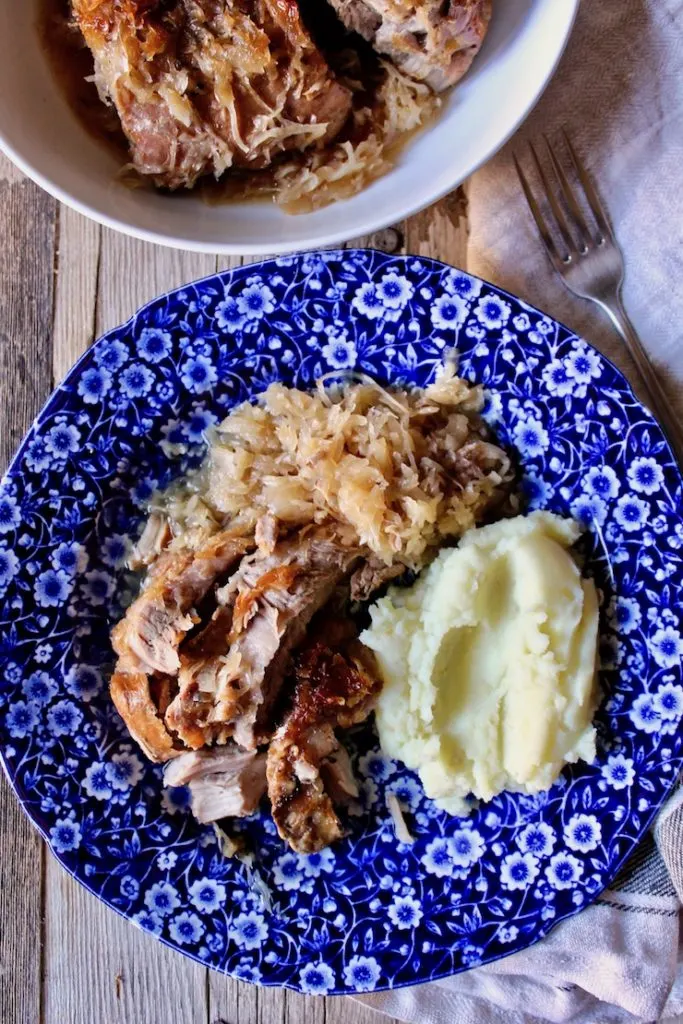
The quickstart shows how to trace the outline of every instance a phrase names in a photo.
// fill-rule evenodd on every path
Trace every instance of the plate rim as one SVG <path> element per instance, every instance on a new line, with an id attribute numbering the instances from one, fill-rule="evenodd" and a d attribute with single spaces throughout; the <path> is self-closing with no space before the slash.
<path id="1" fill-rule="evenodd" d="M 90 359 L 94 346 L 128 329 L 147 309 L 188 290 L 215 281 L 223 283 L 237 272 L 247 270 L 255 272 L 278 262 L 285 254 L 280 253 L 258 262 L 214 272 L 172 288 L 155 296 L 136 309 L 129 318 L 95 338 L 49 395 L 32 421 L 0 480 L 2 488 L 20 464 L 34 430 L 50 412 L 65 384 L 74 378 L 81 366 Z M 626 392 L 660 432 L 679 478 L 683 485 L 683 468 L 678 462 L 666 433 L 651 410 L 636 394 L 629 380 L 619 367 L 592 344 L 559 320 L 511 292 L 468 271 L 434 258 L 412 254 L 388 254 L 369 246 L 345 249 L 335 248 L 324 251 L 328 257 L 350 258 L 359 253 L 377 255 L 388 262 L 404 264 L 412 260 L 446 270 L 455 269 L 488 288 L 561 327 L 571 336 L 579 339 L 617 374 Z M 619 858 L 599 889 L 587 897 L 585 902 L 543 924 L 526 946 L 486 958 L 481 964 L 465 965 L 432 974 L 428 980 L 401 981 L 392 985 L 378 984 L 374 992 L 391 991 L 441 980 L 495 962 L 515 953 L 529 949 L 544 938 L 559 924 L 572 918 L 593 904 L 609 886 L 642 841 L 676 785 L 678 772 L 673 772 L 666 780 L 663 794 L 642 819 L 639 840 Z M 123 911 L 89 885 L 86 879 L 79 876 L 53 848 L 46 833 L 27 808 L 28 798 L 24 796 L 6 760 L 4 748 L 0 744 L 0 764 L 23 813 L 45 842 L 49 852 L 70 876 L 96 899 L 139 930 L 145 930 Z M 162 935 L 154 935 L 158 942 L 204 967 L 233 978 L 232 972 L 210 964 L 189 950 L 182 949 Z M 246 983 L 266 988 L 285 988 L 299 993 L 303 990 L 294 982 L 271 981 L 266 978 Z M 320 251 L 316 249 L 294 254 L 290 258 L 298 263 Z M 336 988 L 326 993 L 328 997 L 354 995 L 349 989 Z M 683 495 L 676 505 L 676 511 L 683 523 Z M 683 763 L 683 748 L 677 758 L 670 759 L 680 767 Z"/>

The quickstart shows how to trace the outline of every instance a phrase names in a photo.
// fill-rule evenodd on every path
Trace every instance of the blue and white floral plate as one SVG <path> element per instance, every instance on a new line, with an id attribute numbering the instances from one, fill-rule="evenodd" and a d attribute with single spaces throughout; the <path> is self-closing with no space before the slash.
<path id="1" fill-rule="evenodd" d="M 356 250 L 282 258 L 220 274 L 157 299 L 94 345 L 49 400 L 12 463 L 0 493 L 0 738 L 5 769 L 26 811 L 67 870 L 106 903 L 181 952 L 238 978 L 315 993 L 363 992 L 435 979 L 527 947 L 597 897 L 645 831 L 681 765 L 682 481 L 662 432 L 617 370 L 560 324 L 488 284 L 430 260 Z M 569 768 L 549 792 L 532 797 L 505 793 L 464 820 L 447 816 L 426 799 L 414 775 L 382 757 L 370 727 L 355 732 L 353 756 L 362 784 L 364 808 L 348 838 L 318 856 L 295 856 L 280 841 L 266 812 L 243 823 L 273 904 L 265 905 L 240 862 L 222 858 L 212 830 L 195 823 L 187 811 L 185 790 L 162 792 L 160 774 L 132 744 L 108 697 L 109 625 L 130 582 L 123 568 L 128 536 L 138 530 L 149 494 L 201 453 L 203 432 L 236 402 L 252 397 L 276 379 L 307 388 L 328 369 L 357 368 L 385 382 L 427 384 L 452 346 L 460 351 L 462 373 L 491 389 L 488 415 L 501 441 L 519 452 L 530 503 L 585 522 L 587 567 L 603 592 L 603 702 L 598 714 L 599 754 L 595 765 Z M 384 800 L 393 791 L 407 810 L 416 841 L 412 846 L 397 844 Z"/>

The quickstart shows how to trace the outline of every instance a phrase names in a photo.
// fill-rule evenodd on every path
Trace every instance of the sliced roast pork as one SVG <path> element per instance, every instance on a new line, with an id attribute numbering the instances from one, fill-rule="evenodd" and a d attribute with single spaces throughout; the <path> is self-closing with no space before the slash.
<path id="1" fill-rule="evenodd" d="M 491 14 L 491 0 L 329 0 L 346 27 L 360 34 L 381 54 L 385 55 L 403 72 L 412 78 L 426 83 L 438 92 L 449 88 L 465 74 L 479 50 L 487 30 Z"/>
<path id="2" fill-rule="evenodd" d="M 343 835 L 343 828 L 334 804 L 345 803 L 358 794 L 347 753 L 335 735 L 335 728 L 349 726 L 363 720 L 370 712 L 380 688 L 377 675 L 369 661 L 368 653 L 358 645 L 350 645 L 350 651 L 346 656 L 331 650 L 323 643 L 315 642 L 297 657 L 295 672 L 296 682 L 291 709 L 270 744 L 267 757 L 268 794 L 271 802 L 273 817 L 281 837 L 298 853 L 311 853 L 322 849 Z"/>
<path id="3" fill-rule="evenodd" d="M 180 656 L 181 665 L 176 696 L 165 713 L 165 719 L 168 726 L 182 741 L 186 746 L 193 750 L 203 747 L 216 730 L 209 723 L 214 701 L 213 687 L 202 687 L 198 667 L 208 661 L 223 659 L 229 650 L 233 615 L 233 599 L 225 604 L 219 605 L 208 624 L 187 640 Z M 231 736 L 232 726 L 224 728 L 225 737 Z"/>
<path id="4" fill-rule="evenodd" d="M 179 678 L 180 692 L 167 713 L 167 722 L 182 735 L 184 722 L 191 721 L 200 727 L 231 722 L 235 741 L 246 749 L 253 749 L 271 734 L 269 718 L 289 667 L 292 652 L 303 640 L 312 617 L 325 605 L 337 586 L 348 576 L 360 559 L 359 551 L 341 546 L 327 530 L 320 529 L 278 543 L 270 555 L 259 552 L 243 560 L 239 570 L 220 594 L 223 604 L 206 630 L 193 639 L 187 654 L 183 654 Z"/>
<path id="5" fill-rule="evenodd" d="M 266 789 L 266 755 L 250 751 L 242 751 L 233 744 L 225 746 L 184 753 L 168 765 L 164 774 L 164 785 L 174 787 L 187 785 L 190 792 L 192 813 L 202 823 L 216 821 L 226 817 L 239 817 L 251 814 L 255 811 Z"/>
<path id="6" fill-rule="evenodd" d="M 119 664 L 110 681 L 110 693 L 115 706 L 132 736 L 144 752 L 153 762 L 164 762 L 181 752 L 174 747 L 174 741 L 164 723 L 150 691 L 150 681 L 147 674 L 126 664 L 125 659 L 120 659 Z"/>
<path id="7" fill-rule="evenodd" d="M 217 582 L 222 582 L 227 572 L 237 566 L 242 557 L 254 544 L 253 540 L 224 531 L 212 537 L 197 550 L 166 551 L 149 570 L 148 584 L 112 632 L 112 643 L 119 658 L 109 686 L 112 699 L 134 738 L 153 761 L 164 761 L 175 756 L 183 748 L 175 740 L 163 720 L 178 688 L 174 678 L 180 666 L 178 646 L 196 621 L 195 606 Z M 224 742 L 227 737 L 225 729 L 212 731 L 210 738 L 213 742 Z M 201 735 L 199 745 L 203 745 L 208 737 Z"/>
<path id="8" fill-rule="evenodd" d="M 225 531 L 213 536 L 197 550 L 186 549 L 164 553 L 150 571 L 148 584 L 112 632 L 112 643 L 117 654 L 136 659 L 140 670 L 148 673 L 157 672 L 167 675 L 175 675 L 180 667 L 178 648 L 183 638 L 196 623 L 195 607 L 204 597 L 217 580 L 238 564 L 243 555 L 254 546 L 254 540 Z"/>

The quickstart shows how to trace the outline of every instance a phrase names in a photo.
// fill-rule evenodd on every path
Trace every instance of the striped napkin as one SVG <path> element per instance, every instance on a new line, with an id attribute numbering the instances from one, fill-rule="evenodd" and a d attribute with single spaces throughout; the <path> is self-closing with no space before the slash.
<path id="1" fill-rule="evenodd" d="M 546 939 L 527 950 L 486 966 L 431 984 L 358 998 L 368 1006 L 411 1024 L 612 1024 L 683 1024 L 683 961 L 679 961 L 679 913 L 683 890 L 683 789 L 663 809 L 652 832 L 632 856 L 609 890 L 578 916 L 557 926 Z"/>

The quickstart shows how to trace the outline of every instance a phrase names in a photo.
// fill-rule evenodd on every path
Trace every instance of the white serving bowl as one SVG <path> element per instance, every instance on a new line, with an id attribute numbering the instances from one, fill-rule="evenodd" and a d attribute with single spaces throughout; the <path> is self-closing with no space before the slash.
<path id="1" fill-rule="evenodd" d="M 131 190 L 117 180 L 117 160 L 80 125 L 54 79 L 37 35 L 37 0 L 0 0 L 0 146 L 19 168 L 57 198 L 102 224 L 153 242 L 200 252 L 247 255 L 282 252 L 330 245 L 380 229 L 423 208 L 458 185 L 501 146 L 530 111 L 552 75 L 571 31 L 579 0 L 494 0 L 494 14 L 488 37 L 470 72 L 449 95 L 436 122 L 404 148 L 394 169 L 358 195 L 309 214 L 289 216 L 270 202 L 208 205 L 198 197 L 178 197 Z"/>

